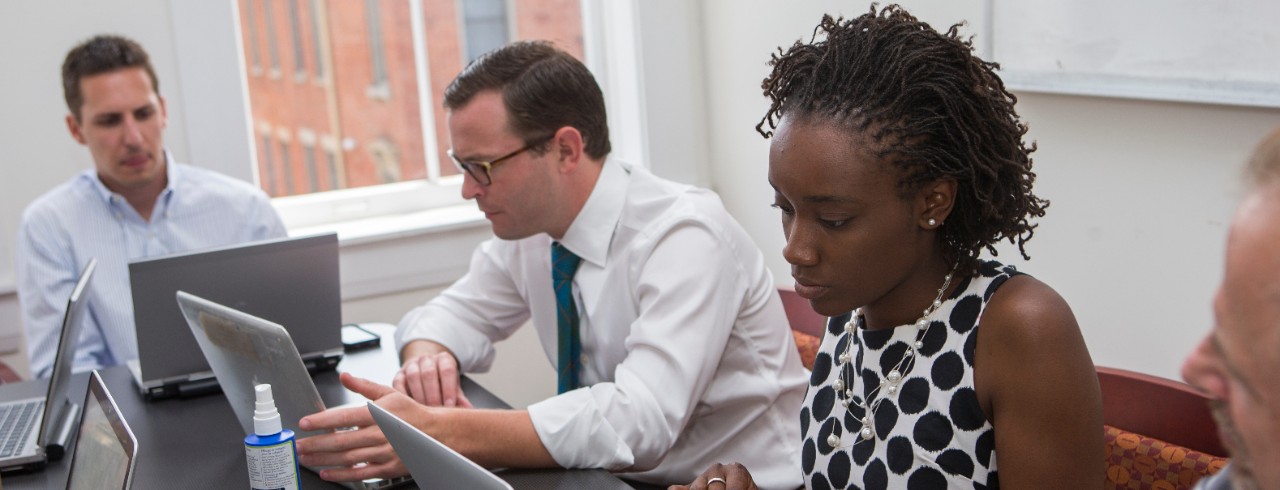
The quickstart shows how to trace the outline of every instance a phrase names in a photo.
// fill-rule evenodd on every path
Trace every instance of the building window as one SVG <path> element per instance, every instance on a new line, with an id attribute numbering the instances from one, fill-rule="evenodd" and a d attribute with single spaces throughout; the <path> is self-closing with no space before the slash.
<path id="1" fill-rule="evenodd" d="M 385 139 L 379 138 L 370 144 L 368 149 L 374 163 L 375 170 L 379 179 L 383 183 L 392 183 L 401 181 L 401 177 L 400 166 L 398 162 L 398 152 L 393 143 Z"/>
<path id="2" fill-rule="evenodd" d="M 313 62 L 313 68 L 314 76 L 316 81 L 324 81 L 325 73 L 325 57 L 322 49 L 320 16 L 322 11 L 322 4 L 323 0 L 311 0 L 309 12 L 309 18 L 311 37 L 312 52 L 314 57 Z"/>
<path id="3" fill-rule="evenodd" d="M 281 195 L 277 188 L 278 182 L 276 174 L 279 169 L 275 162 L 273 144 L 269 132 L 264 131 L 262 135 L 259 150 L 262 158 L 259 173 L 261 177 L 264 190 L 273 195 Z"/>
<path id="4" fill-rule="evenodd" d="M 283 170 L 284 191 L 286 195 L 292 195 L 299 194 L 295 181 L 297 171 L 294 167 L 292 157 L 291 144 L 289 140 L 281 138 L 279 142 L 280 157 L 281 167 Z"/>
<path id="5" fill-rule="evenodd" d="M 250 73 L 254 75 L 261 75 L 262 69 L 260 50 L 260 44 L 258 36 L 258 25 L 255 20 L 253 0 L 246 0 L 244 3 L 244 15 L 245 19 L 243 29 L 247 38 L 247 45 L 246 49 L 249 51 L 250 67 Z"/>
<path id="6" fill-rule="evenodd" d="M 338 154 L 336 144 L 331 141 L 331 138 L 326 137 L 322 144 L 324 148 L 324 159 L 329 179 L 327 190 L 344 188 L 343 183 L 342 174 L 339 168 Z"/>
<path id="7" fill-rule="evenodd" d="M 294 3 L 302 28 L 312 30 L 295 35 L 291 42 L 302 45 L 303 61 L 313 61 L 308 76 L 324 78 L 324 83 L 280 84 L 263 77 L 247 77 L 251 117 L 260 134 L 265 123 L 273 129 L 256 150 L 264 189 L 274 197 L 377 186 L 388 183 L 415 182 L 441 195 L 430 202 L 457 202 L 460 177 L 443 152 L 448 149 L 447 127 L 441 102 L 444 89 L 469 60 L 463 46 L 479 46 L 480 41 L 469 40 L 490 26 L 489 32 L 506 36 L 500 41 L 482 41 L 501 44 L 511 39 L 549 39 L 581 59 L 583 55 L 581 18 L 576 0 L 531 0 L 463 5 L 462 0 L 286 0 Z M 278 50 L 291 49 L 288 36 L 274 36 L 292 29 L 293 19 L 282 7 L 273 18 L 262 13 L 271 8 L 271 0 L 261 0 L 264 10 L 242 10 L 240 22 L 246 26 L 253 20 L 267 24 L 258 49 Z M 396 97 L 393 103 L 370 103 L 370 83 L 383 85 L 385 94 Z M 286 156 L 289 149 L 279 128 L 301 128 L 293 136 L 299 152 Z M 241 29 L 244 49 L 251 50 L 250 29 Z M 308 149 L 301 127 L 313 134 L 312 148 Z M 250 64 L 253 54 L 245 52 L 244 61 Z M 477 24 L 463 20 L 467 11 Z"/>
<path id="8" fill-rule="evenodd" d="M 463 19 L 465 36 L 464 49 L 466 61 L 470 62 L 487 52 L 506 44 L 508 41 L 510 29 L 507 18 L 507 0 L 462 0 L 460 4 L 463 11 Z"/>
<path id="9" fill-rule="evenodd" d="M 383 34 L 381 14 L 379 6 L 380 0 L 365 0 L 365 13 L 367 28 L 369 55 L 372 70 L 371 83 L 371 90 L 385 91 L 389 88 L 385 52 L 383 41 Z"/>
<path id="10" fill-rule="evenodd" d="M 307 77 L 303 38 L 298 3 L 303 0 L 286 0 L 288 4 L 289 19 L 294 58 L 294 77 L 296 82 L 301 83 L 306 81 Z"/>
<path id="11" fill-rule="evenodd" d="M 298 132 L 298 139 L 301 146 L 307 185 L 306 193 L 314 193 L 322 190 L 320 182 L 319 171 L 317 164 L 317 151 L 316 138 L 314 132 L 308 129 L 300 129 Z"/>
<path id="12" fill-rule="evenodd" d="M 272 0 L 262 0 L 264 7 L 264 18 L 266 30 L 268 57 L 270 65 L 269 74 L 274 78 L 280 76 L 281 72 L 279 54 L 279 45 L 276 34 L 276 25 L 274 11 L 274 6 Z"/>

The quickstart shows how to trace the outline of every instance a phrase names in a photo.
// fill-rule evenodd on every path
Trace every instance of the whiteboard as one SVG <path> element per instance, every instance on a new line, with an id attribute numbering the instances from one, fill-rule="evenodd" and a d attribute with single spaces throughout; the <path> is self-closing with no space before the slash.
<path id="1" fill-rule="evenodd" d="M 991 58 L 1002 65 L 1001 76 L 1010 89 L 1268 107 L 1280 107 L 1280 0 L 989 0 Z"/>

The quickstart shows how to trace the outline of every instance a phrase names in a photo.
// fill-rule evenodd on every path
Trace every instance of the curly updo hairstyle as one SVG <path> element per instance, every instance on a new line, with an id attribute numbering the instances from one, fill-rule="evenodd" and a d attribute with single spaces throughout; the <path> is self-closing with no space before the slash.
<path id="1" fill-rule="evenodd" d="M 1050 203 L 1031 192 L 1035 177 L 1030 156 L 1036 145 L 1022 142 L 1027 129 L 1014 109 L 1016 97 L 1007 91 L 995 72 L 999 64 L 981 60 L 973 54 L 972 40 L 959 38 L 957 23 L 942 35 L 895 4 L 878 11 L 874 3 L 868 13 L 851 20 L 824 16 L 808 44 L 797 41 L 789 50 L 776 52 L 771 58 L 772 73 L 761 83 L 764 92 L 772 105 L 755 129 L 768 139 L 782 118 L 826 120 L 869 137 L 880 160 L 895 165 L 900 171 L 899 192 L 905 197 L 939 178 L 954 178 L 958 184 L 953 210 L 940 231 L 946 258 L 962 271 L 975 272 L 978 255 L 984 247 L 995 255 L 994 244 L 1005 238 L 1017 245 L 1023 257 L 1029 259 L 1024 246 L 1037 227 L 1028 220 L 1042 216 Z"/>

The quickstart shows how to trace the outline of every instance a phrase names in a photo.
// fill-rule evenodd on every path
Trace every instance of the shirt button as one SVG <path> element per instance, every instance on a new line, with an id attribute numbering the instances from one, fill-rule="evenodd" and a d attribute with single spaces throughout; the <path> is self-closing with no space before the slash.
<path id="1" fill-rule="evenodd" d="M 584 366 L 589 364 L 589 357 L 585 354 L 581 354 L 580 357 L 580 364 Z"/>

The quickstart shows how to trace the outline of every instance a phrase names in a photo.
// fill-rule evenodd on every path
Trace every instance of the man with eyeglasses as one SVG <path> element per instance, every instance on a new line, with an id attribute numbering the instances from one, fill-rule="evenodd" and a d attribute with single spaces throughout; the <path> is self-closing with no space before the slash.
<path id="1" fill-rule="evenodd" d="M 605 468 L 640 482 L 663 484 L 688 481 L 713 461 L 747 459 L 765 468 L 755 479 L 764 488 L 794 488 L 800 484 L 797 412 L 807 384 L 772 277 L 759 250 L 713 192 L 660 179 L 641 167 L 611 158 L 603 95 L 583 63 L 545 42 L 518 42 L 491 52 L 469 65 L 445 91 L 452 150 L 448 154 L 465 175 L 461 192 L 484 212 L 496 236 L 475 250 L 468 274 L 431 301 L 405 315 L 396 334 L 403 364 L 393 383 L 394 389 L 344 375 L 344 382 L 485 467 Z M 458 372 L 485 372 L 494 360 L 494 343 L 508 337 L 530 321 L 557 373 L 559 394 L 521 410 L 475 410 L 459 388 Z M 404 474 L 404 467 L 378 434 L 339 434 L 302 439 L 297 446 L 303 464 L 340 466 L 321 473 L 328 480 L 347 480 Z M 333 409 L 301 420 L 303 430 L 372 425 L 366 408 Z"/>

